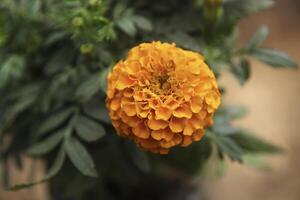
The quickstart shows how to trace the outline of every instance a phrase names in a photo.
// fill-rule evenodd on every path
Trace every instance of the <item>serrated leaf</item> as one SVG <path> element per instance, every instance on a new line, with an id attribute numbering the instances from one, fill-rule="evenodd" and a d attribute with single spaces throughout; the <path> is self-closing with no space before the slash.
<path id="1" fill-rule="evenodd" d="M 271 169 L 271 166 L 258 155 L 256 154 L 247 154 L 243 156 L 243 162 L 244 164 L 252 167 L 258 170 L 266 171 Z"/>
<path id="2" fill-rule="evenodd" d="M 61 70 L 65 69 L 66 66 L 68 66 L 72 58 L 74 50 L 69 47 L 65 47 L 60 49 L 51 56 L 50 59 L 44 69 L 46 74 L 53 74 Z M 54 41 L 48 41 L 51 42 L 56 42 Z M 52 40 L 54 39 L 56 38 L 52 38 Z"/>
<path id="3" fill-rule="evenodd" d="M 20 98 L 18 102 L 17 102 L 12 106 L 11 111 L 12 113 L 17 114 L 23 111 L 29 107 L 34 103 L 36 99 L 36 95 L 26 95 L 28 96 L 24 96 Z"/>
<path id="4" fill-rule="evenodd" d="M 141 171 L 146 172 L 150 172 L 151 168 L 151 167 L 150 163 L 149 158 L 145 151 L 142 150 L 137 147 L 135 146 L 137 145 L 133 145 L 130 143 L 125 143 L 126 147 L 126 149 L 132 160 L 132 161 Z"/>
<path id="5" fill-rule="evenodd" d="M 87 79 L 89 80 L 84 81 L 78 88 L 76 92 L 76 96 L 84 101 L 86 101 L 88 100 L 100 90 L 101 86 L 101 74 L 100 72 L 92 75 Z"/>
<path id="6" fill-rule="evenodd" d="M 101 71 L 100 76 L 100 87 L 101 91 L 105 94 L 107 93 L 107 77 L 108 73 L 112 70 L 111 69 L 109 66 L 108 68 Z"/>
<path id="7" fill-rule="evenodd" d="M 216 120 L 212 128 L 213 132 L 215 132 L 221 135 L 226 135 L 235 134 L 239 132 L 240 130 L 240 128 L 235 127 L 228 123 L 226 121 L 222 123 L 223 122 L 218 122 Z"/>
<path id="8" fill-rule="evenodd" d="M 243 0 L 243 2 L 242 2 L 239 0 L 227 0 L 224 5 L 226 13 L 230 14 L 231 16 L 239 19 L 240 18 L 248 15 L 252 13 L 257 12 L 270 7 L 274 4 L 274 1 L 272 0 Z"/>
<path id="9" fill-rule="evenodd" d="M 49 46 L 59 41 L 60 41 L 67 36 L 67 32 L 61 31 L 56 31 L 58 32 L 54 32 L 50 34 L 49 35 L 46 39 L 44 43 L 45 46 Z"/>
<path id="10" fill-rule="evenodd" d="M 14 55 L 9 57 L 8 57 L 4 63 L 0 65 L 0 88 L 3 88 L 11 79 L 15 79 L 21 77 L 25 67 L 25 61 L 24 57 L 18 55 Z"/>
<path id="11" fill-rule="evenodd" d="M 64 136 L 64 132 L 68 130 L 66 128 L 55 133 L 47 138 L 46 138 L 42 141 L 33 145 L 33 146 L 28 149 L 27 153 L 34 156 L 38 156 L 43 155 L 48 153 L 56 147 L 61 141 Z"/>
<path id="12" fill-rule="evenodd" d="M 87 176 L 96 177 L 98 176 L 98 174 L 95 168 L 95 166 L 92 158 L 86 149 L 77 139 L 73 137 L 68 137 L 70 138 L 66 138 L 64 146 L 67 153 L 70 159 L 76 168 L 83 174 Z"/>
<path id="13" fill-rule="evenodd" d="M 169 39 L 179 45 L 185 48 L 190 49 L 196 51 L 201 51 L 201 46 L 200 46 L 198 41 L 193 37 L 192 37 L 188 34 L 184 32 L 178 31 L 171 34 L 167 35 L 168 39 Z"/>
<path id="14" fill-rule="evenodd" d="M 30 2 L 33 2 L 30 4 L 26 3 L 28 4 L 29 13 L 33 15 L 37 15 L 40 11 L 42 7 L 42 3 L 41 0 L 35 0 Z"/>
<path id="15" fill-rule="evenodd" d="M 248 43 L 246 47 L 247 50 L 251 50 L 256 49 L 259 47 L 260 47 L 267 37 L 269 32 L 268 28 L 265 26 L 261 26 L 256 32 L 253 36 Z"/>
<path id="16" fill-rule="evenodd" d="M 270 49 L 266 48 L 264 49 L 259 49 L 254 51 L 251 55 L 257 59 L 265 63 L 274 67 L 282 67 L 293 68 L 297 68 L 297 63 L 294 61 L 285 53 L 275 49 Z"/>
<path id="17" fill-rule="evenodd" d="M 53 164 L 49 170 L 46 176 L 40 180 L 34 182 L 19 184 L 6 188 L 6 190 L 12 191 L 16 191 L 18 190 L 27 188 L 44 182 L 47 181 L 52 178 L 58 173 L 62 166 L 64 162 L 65 158 L 65 153 L 63 149 L 64 148 L 61 148 Z"/>
<path id="18" fill-rule="evenodd" d="M 101 28 L 97 33 L 99 38 L 98 40 L 99 42 L 105 39 L 108 40 L 113 40 L 117 38 L 117 36 L 113 26 L 111 22 L 110 24 L 108 24 Z"/>
<path id="19" fill-rule="evenodd" d="M 133 21 L 128 17 L 124 17 L 122 18 L 121 19 L 117 21 L 117 24 L 119 28 L 130 36 L 135 36 L 137 31 Z"/>
<path id="20" fill-rule="evenodd" d="M 245 152 L 246 153 L 261 153 L 272 154 L 281 152 L 282 150 L 278 147 L 263 140 L 252 134 L 247 133 L 244 131 L 241 132 L 237 134 L 231 135 L 230 136 Z"/>
<path id="21" fill-rule="evenodd" d="M 29 95 L 19 98 L 17 102 L 8 109 L 7 109 L 6 113 L 3 117 L 3 120 L 4 122 L 1 128 L 4 129 L 8 126 L 12 124 L 18 115 L 31 107 L 35 101 L 37 96 L 36 95 Z"/>
<path id="22" fill-rule="evenodd" d="M 79 137 L 88 142 L 96 141 L 105 135 L 105 130 L 103 126 L 101 124 L 94 121 L 85 117 L 81 116 L 76 122 L 75 128 L 77 133 Z"/>
<path id="23" fill-rule="evenodd" d="M 75 108 L 73 107 L 69 107 L 57 113 L 52 114 L 52 115 L 45 120 L 38 128 L 35 133 L 35 137 L 39 138 L 43 136 L 43 135 L 56 128 L 60 125 L 65 121 L 66 121 L 69 116 L 75 111 Z"/>
<path id="24" fill-rule="evenodd" d="M 113 18 L 116 19 L 120 18 L 122 14 L 126 9 L 125 5 L 122 3 L 118 3 L 115 7 L 113 11 Z"/>
<path id="25" fill-rule="evenodd" d="M 219 137 L 216 137 L 215 141 L 217 146 L 219 150 L 222 154 L 224 153 L 229 156 L 232 160 L 242 161 L 243 149 L 241 149 L 237 143 L 232 139 L 228 137 L 224 137 L 223 136 Z"/>
<path id="26" fill-rule="evenodd" d="M 132 19 L 137 26 L 139 28 L 146 31 L 150 31 L 153 30 L 153 25 L 150 20 L 149 20 L 146 18 L 142 16 L 136 15 L 135 14 L 132 18 Z"/>
<path id="27" fill-rule="evenodd" d="M 245 85 L 243 84 L 249 79 L 250 75 L 250 66 L 248 61 L 244 59 L 242 59 L 239 65 L 234 65 L 234 64 L 231 66 L 232 72 L 238 80 L 241 85 Z"/>
<path id="28" fill-rule="evenodd" d="M 218 155 L 217 147 L 215 146 L 213 146 L 211 154 L 206 163 L 204 163 L 204 166 L 202 170 L 201 171 L 201 175 L 208 178 L 213 179 L 220 178 L 225 175 L 225 173 L 227 170 L 228 166 L 226 160 L 220 159 L 220 157 Z"/>
<path id="29" fill-rule="evenodd" d="M 95 119 L 107 124 L 111 124 L 111 120 L 108 114 L 108 112 L 106 108 L 106 106 L 104 102 L 99 100 L 100 101 L 94 101 L 89 104 L 87 104 L 84 108 L 85 113 L 89 116 Z"/>

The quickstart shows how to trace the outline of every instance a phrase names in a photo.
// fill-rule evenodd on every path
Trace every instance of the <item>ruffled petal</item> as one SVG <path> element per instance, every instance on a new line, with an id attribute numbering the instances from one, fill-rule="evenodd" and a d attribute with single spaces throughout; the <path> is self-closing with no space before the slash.
<path id="1" fill-rule="evenodd" d="M 154 130 L 158 130 L 166 128 L 168 126 L 168 122 L 163 120 L 149 119 L 147 123 L 150 129 Z"/>
<path id="2" fill-rule="evenodd" d="M 170 118 L 172 114 L 172 110 L 169 108 L 165 106 L 160 106 L 159 109 L 158 107 L 156 111 L 155 109 L 155 118 L 158 120 L 165 120 L 165 121 L 169 119 Z"/>
<path id="3" fill-rule="evenodd" d="M 187 106 L 185 105 L 183 105 L 179 107 L 173 111 L 173 115 L 178 118 L 190 118 L 192 117 L 192 113 L 191 109 Z"/>
<path id="4" fill-rule="evenodd" d="M 187 119 L 181 118 L 172 117 L 169 124 L 170 129 L 175 133 L 178 133 L 183 131 L 184 129 L 185 120 Z"/>
<path id="5" fill-rule="evenodd" d="M 138 137 L 144 139 L 145 139 L 149 138 L 150 134 L 150 132 L 148 128 L 144 123 L 141 123 L 135 127 L 132 128 L 132 132 Z"/>

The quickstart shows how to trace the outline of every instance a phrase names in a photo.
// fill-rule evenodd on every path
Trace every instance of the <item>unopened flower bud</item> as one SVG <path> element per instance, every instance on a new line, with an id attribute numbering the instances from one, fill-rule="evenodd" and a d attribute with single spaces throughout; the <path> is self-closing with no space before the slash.
<path id="1" fill-rule="evenodd" d="M 73 18 L 72 22 L 73 26 L 77 27 L 81 27 L 83 25 L 83 21 L 84 22 L 82 17 L 77 17 Z"/>
<path id="2" fill-rule="evenodd" d="M 81 45 L 80 50 L 81 53 L 84 54 L 88 54 L 92 53 L 94 49 L 94 45 L 90 43 L 85 44 Z"/>
<path id="3" fill-rule="evenodd" d="M 94 6 L 100 5 L 101 3 L 101 1 L 99 0 L 89 0 L 89 5 L 93 7 Z"/>

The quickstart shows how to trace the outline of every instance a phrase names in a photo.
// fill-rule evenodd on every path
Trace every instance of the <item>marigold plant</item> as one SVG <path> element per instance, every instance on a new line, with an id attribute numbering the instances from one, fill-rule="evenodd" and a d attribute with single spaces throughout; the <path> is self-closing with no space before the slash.
<path id="1" fill-rule="evenodd" d="M 190 185 L 196 177 L 215 173 L 206 173 L 206 169 L 218 171 L 228 161 L 257 164 L 260 153 L 277 153 L 280 149 L 256 136 L 244 128 L 235 126 L 233 120 L 245 116 L 247 109 L 242 106 L 220 104 L 221 95 L 226 97 L 227 88 L 217 84 L 217 80 L 225 70 L 233 75 L 241 85 L 246 84 L 251 74 L 251 63 L 249 58 L 256 59 L 274 67 L 296 68 L 297 64 L 286 54 L 276 49 L 266 48 L 262 45 L 268 34 L 267 26 L 260 27 L 245 45 L 235 46 L 238 36 L 238 23 L 240 19 L 272 5 L 272 0 L 98 0 L 0 0 L 0 181 L 7 190 L 17 190 L 48 181 L 50 194 L 56 199 L 97 200 L 101 199 L 118 200 L 153 199 L 158 200 L 175 199 L 186 200 L 191 198 L 191 193 L 196 187 Z M 29 166 L 22 162 L 24 155 L 34 161 L 36 157 L 44 161 L 46 174 L 41 178 L 16 180 L 10 176 L 12 163 L 21 168 L 36 170 L 35 165 Z M 163 41 L 146 43 L 146 41 Z"/>
<path id="2" fill-rule="evenodd" d="M 144 43 L 130 50 L 126 59 L 117 63 L 108 77 L 107 105 L 112 122 L 119 135 L 131 138 L 141 147 L 152 152 L 164 154 L 168 153 L 169 149 L 174 146 L 179 145 L 184 147 L 189 145 L 194 141 L 198 141 L 204 136 L 204 128 L 213 123 L 213 115 L 220 103 L 220 95 L 214 74 L 209 68 L 205 62 L 203 56 L 197 53 L 179 48 L 172 44 L 156 42 Z"/>

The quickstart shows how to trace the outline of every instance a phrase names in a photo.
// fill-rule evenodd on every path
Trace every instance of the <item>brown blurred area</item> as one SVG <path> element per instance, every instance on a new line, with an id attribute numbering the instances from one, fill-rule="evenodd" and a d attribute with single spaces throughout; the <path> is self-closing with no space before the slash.
<path id="1" fill-rule="evenodd" d="M 300 139 L 300 70 L 273 69 L 256 61 L 252 61 L 251 76 L 249 82 L 244 87 L 240 87 L 233 77 L 227 74 L 221 78 L 221 83 L 227 87 L 227 92 L 226 96 L 223 100 L 228 104 L 239 104 L 246 105 L 250 111 L 249 115 L 237 123 L 252 130 L 263 138 L 268 140 L 283 147 L 285 151 L 283 155 L 268 157 L 265 158 L 271 163 L 273 169 L 269 172 L 260 172 L 236 163 L 230 164 L 229 169 L 225 176 L 216 182 L 213 188 L 213 200 L 300 200 L 300 147 L 299 143 Z M 267 24 L 270 30 L 270 34 L 264 46 L 269 47 L 276 47 L 286 52 L 300 64 L 300 0 L 278 0 L 276 5 L 272 8 L 252 16 L 241 22 L 240 27 L 241 42 L 245 42 L 261 24 Z"/>
<path id="2" fill-rule="evenodd" d="M 225 73 L 220 82 L 227 87 L 227 93 L 223 100 L 226 104 L 241 104 L 247 106 L 250 111 L 249 115 L 245 118 L 239 121 L 238 124 L 248 128 L 259 135 L 263 138 L 281 146 L 286 150 L 284 154 L 265 158 L 272 164 L 272 171 L 268 172 L 261 172 L 236 163 L 231 163 L 225 176 L 213 184 L 212 189 L 212 200 L 300 200 L 300 146 L 298 142 L 300 138 L 299 132 L 300 126 L 300 70 L 273 69 L 256 61 L 252 60 L 251 77 L 248 83 L 243 87 L 239 86 L 238 82 L 230 75 Z M 241 43 L 246 42 L 249 38 L 261 24 L 265 24 L 269 26 L 271 34 L 264 45 L 278 48 L 288 53 L 300 64 L 300 4 L 299 0 L 278 0 L 276 5 L 270 9 L 249 17 L 240 23 L 240 27 Z M 46 200 L 47 188 L 45 184 L 33 188 L 16 192 L 5 192 L 0 189 L 0 200 Z M 13 171 L 13 176 L 21 182 L 26 182 L 30 173 L 37 179 L 42 176 L 43 163 L 37 160 L 34 170 L 30 169 L 33 163 L 32 160 L 25 159 L 25 169 L 21 172 L 15 169 Z"/>

